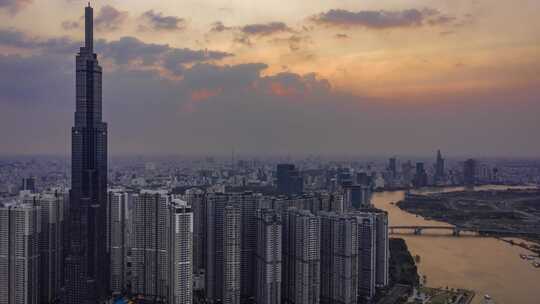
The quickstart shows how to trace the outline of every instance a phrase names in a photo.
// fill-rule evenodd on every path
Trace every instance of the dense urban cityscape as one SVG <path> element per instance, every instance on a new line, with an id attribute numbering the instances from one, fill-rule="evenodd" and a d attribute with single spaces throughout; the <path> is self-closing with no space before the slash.
<path id="1" fill-rule="evenodd" d="M 540 267 L 540 161 L 532 158 L 448 157 L 444 151 L 425 151 L 426 157 L 399 156 L 385 157 L 320 156 L 316 153 L 304 156 L 257 156 L 234 151 L 229 155 L 169 156 L 109 156 L 109 128 L 103 117 L 102 92 L 104 73 L 94 50 L 94 14 L 90 2 L 84 12 L 85 39 L 75 59 L 75 108 L 71 139 L 71 156 L 4 156 L 0 158 L 0 304 L 74 303 L 212 303 L 235 304 L 246 303 L 269 304 L 444 303 L 463 304 L 488 302 L 497 291 L 463 285 L 445 286 L 429 271 L 430 252 L 421 250 L 417 243 L 422 236 L 433 234 L 444 237 L 495 241 L 518 251 L 528 270 L 538 272 Z M 400 221 L 404 214 L 415 220 Z M 438 263 L 450 263 L 442 258 Z"/>

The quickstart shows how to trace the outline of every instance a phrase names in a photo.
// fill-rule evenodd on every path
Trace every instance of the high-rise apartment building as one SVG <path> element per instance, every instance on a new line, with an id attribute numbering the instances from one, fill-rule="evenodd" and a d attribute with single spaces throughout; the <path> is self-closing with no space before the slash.
<path id="1" fill-rule="evenodd" d="M 85 10 L 85 44 L 80 50 L 76 57 L 76 109 L 74 117 L 74 125 L 72 129 L 72 162 L 69 223 L 66 235 L 69 239 L 65 264 L 66 291 L 63 303 L 96 303 L 105 300 L 108 296 L 110 274 L 109 259 L 107 251 L 106 236 L 107 176 L 107 125 L 102 120 L 102 69 L 93 50 L 93 10 L 89 5 Z"/>
<path id="2" fill-rule="evenodd" d="M 358 226 L 356 218 L 351 215 L 346 215 L 329 212 L 322 212 L 318 215 L 321 217 L 321 239 L 320 243 L 321 249 L 321 293 L 320 298 L 322 303 L 335 304 L 333 303 L 354 304 L 357 302 L 358 288 L 358 258 L 359 254 L 358 245 L 359 240 L 358 235 Z"/>
<path id="3" fill-rule="evenodd" d="M 35 193 L 36 191 L 36 179 L 33 177 L 29 177 L 27 178 L 23 178 L 22 181 L 21 189 L 20 190 L 24 191 L 26 190 L 32 192 L 30 193 Z"/>
<path id="4" fill-rule="evenodd" d="M 64 283 L 64 278 L 63 274 L 64 268 L 64 246 L 64 207 L 65 209 L 64 193 L 60 191 L 56 191 L 53 193 L 45 193 L 35 197 L 35 205 L 41 206 L 41 229 L 39 245 L 40 257 L 40 295 L 42 303 L 51 303 L 59 299 L 61 295 L 61 289 Z"/>
<path id="5" fill-rule="evenodd" d="M 131 268 L 132 272 L 131 283 L 132 292 L 137 295 L 150 300 L 165 300 L 169 294 L 168 275 L 169 266 L 168 253 L 168 235 L 169 207 L 170 198 L 168 196 L 166 191 L 156 191 L 144 190 L 137 194 L 133 194 L 133 248 L 131 248 Z"/>
<path id="6" fill-rule="evenodd" d="M 377 288 L 384 288 L 388 286 L 389 282 L 389 246 L 388 223 L 388 216 L 387 212 L 382 210 L 375 209 L 371 212 L 373 212 L 375 218 L 376 230 L 376 237 L 375 241 L 376 251 L 376 265 L 375 263 L 376 275 L 375 282 Z"/>
<path id="7" fill-rule="evenodd" d="M 0 304 L 36 304 L 40 303 L 40 248 L 39 239 L 41 231 L 41 207 L 28 203 L 14 202 L 0 207 Z"/>
<path id="8" fill-rule="evenodd" d="M 306 304 L 318 304 L 320 300 L 320 234 L 321 230 L 320 219 L 307 210 L 299 210 L 295 208 L 290 208 L 284 212 L 282 246 L 283 264 L 282 297 L 283 303 Z"/>
<path id="9" fill-rule="evenodd" d="M 282 264 L 282 218 L 280 213 L 274 210 L 264 209 L 259 209 L 257 213 L 256 244 L 255 260 L 256 264 L 256 277 L 254 281 L 255 289 L 255 299 L 257 304 L 281 304 Z"/>
<path id="10" fill-rule="evenodd" d="M 169 294 L 167 303 L 174 304 L 191 304 L 193 300 L 192 289 L 193 291 L 193 266 L 192 262 L 193 256 L 193 217 L 192 208 L 184 201 L 174 198 L 169 206 L 169 227 L 168 231 L 169 239 L 168 247 L 169 267 L 169 278 L 168 282 L 169 290 Z"/>
<path id="11" fill-rule="evenodd" d="M 229 201 L 231 204 L 240 208 L 241 216 L 241 237 L 240 241 L 241 245 L 241 297 L 245 299 L 254 298 L 255 296 L 255 271 L 256 267 L 255 258 L 255 254 L 257 243 L 257 212 L 260 195 L 257 195 L 251 192 L 245 192 L 243 193 L 235 193 L 229 194 Z"/>
<path id="12" fill-rule="evenodd" d="M 193 216 L 193 268 L 194 272 L 198 272 L 205 268 L 206 244 L 206 229 L 207 225 L 205 224 L 206 220 L 205 218 L 206 214 L 204 200 L 204 192 L 196 188 L 186 190 L 185 195 L 185 199 L 192 210 Z"/>
<path id="13" fill-rule="evenodd" d="M 240 303 L 240 283 L 241 279 L 240 270 L 241 248 L 241 212 L 240 207 L 229 202 L 229 196 L 223 193 L 210 193 L 205 196 L 206 221 L 207 227 L 206 242 L 207 242 L 206 253 L 206 278 L 205 291 L 207 300 L 211 303 L 220 302 L 230 304 L 236 304 Z"/>
<path id="14" fill-rule="evenodd" d="M 128 242 L 130 234 L 130 223 L 129 214 L 131 195 L 123 190 L 111 190 L 108 194 L 108 238 L 107 238 L 110 256 L 110 272 L 111 276 L 110 281 L 110 289 L 113 295 L 118 295 L 123 293 L 127 286 L 127 261 L 129 249 Z"/>
<path id="15" fill-rule="evenodd" d="M 358 228 L 358 290 L 358 297 L 364 300 L 371 300 L 375 294 L 376 289 L 376 237 L 376 222 L 374 214 L 370 212 L 355 212 L 354 214 L 357 220 Z"/>

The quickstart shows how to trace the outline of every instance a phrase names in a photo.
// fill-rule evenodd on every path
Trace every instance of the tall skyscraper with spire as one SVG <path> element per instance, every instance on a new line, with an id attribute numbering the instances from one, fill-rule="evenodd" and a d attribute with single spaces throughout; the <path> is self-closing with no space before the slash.
<path id="1" fill-rule="evenodd" d="M 93 50 L 93 10 L 90 4 L 85 8 L 85 44 L 80 50 L 76 57 L 76 102 L 75 123 L 72 129 L 72 182 L 70 195 L 69 224 L 67 232 L 69 239 L 65 267 L 66 289 L 64 303 L 101 303 L 108 296 L 109 282 L 109 263 L 106 240 L 107 165 L 107 125 L 102 120 L 102 69 Z"/>

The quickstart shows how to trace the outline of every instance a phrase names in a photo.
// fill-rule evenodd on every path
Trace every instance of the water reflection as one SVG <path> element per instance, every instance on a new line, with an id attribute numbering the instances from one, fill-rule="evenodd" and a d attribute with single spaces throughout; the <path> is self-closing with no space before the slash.
<path id="1" fill-rule="evenodd" d="M 405 239 L 413 255 L 420 255 L 419 271 L 427 277 L 427 285 L 434 287 L 445 287 L 474 289 L 477 294 L 473 303 L 481 303 L 485 294 L 491 295 L 497 303 L 508 303 L 535 304 L 540 303 L 540 269 L 532 267 L 531 262 L 520 258 L 519 254 L 528 252 L 516 246 L 511 246 L 496 239 L 467 236 L 463 237 L 453 237 L 446 232 L 434 232 L 439 235 L 434 235 L 428 234 L 419 236 L 409 235 L 402 235 L 398 236 Z M 373 199 L 375 206 L 388 211 L 390 225 L 408 225 L 449 226 L 446 223 L 430 220 L 402 211 L 396 206 L 392 204 L 404 198 L 404 191 L 376 193 Z M 464 189 L 456 187 L 441 189 L 425 189 L 422 193 L 457 191 Z M 504 189 L 508 187 L 490 186 L 488 187 L 479 187 L 475 190 Z"/>

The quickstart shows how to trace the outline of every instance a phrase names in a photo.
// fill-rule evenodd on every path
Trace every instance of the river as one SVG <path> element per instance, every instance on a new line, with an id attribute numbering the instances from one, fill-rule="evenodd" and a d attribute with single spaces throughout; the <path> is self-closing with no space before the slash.
<path id="1" fill-rule="evenodd" d="M 477 293 L 473 303 L 483 303 L 484 294 L 489 294 L 497 304 L 540 304 L 540 269 L 533 267 L 530 261 L 522 260 L 518 254 L 529 252 L 516 246 L 512 246 L 496 239 L 470 236 L 454 237 L 447 235 L 403 235 L 398 237 L 404 238 L 413 256 L 420 255 L 420 261 L 418 267 L 421 276 L 425 275 L 427 279 L 427 285 L 431 287 L 443 287 L 471 289 Z M 429 220 L 401 210 L 391 203 L 401 201 L 404 197 L 404 191 L 374 193 L 373 202 L 375 206 L 388 212 L 390 225 L 448 225 L 447 223 Z M 508 187 L 484 186 L 477 189 L 505 189 Z M 439 191 L 457 191 L 463 188 L 447 188 Z M 424 193 L 433 191 L 425 190 Z"/>

